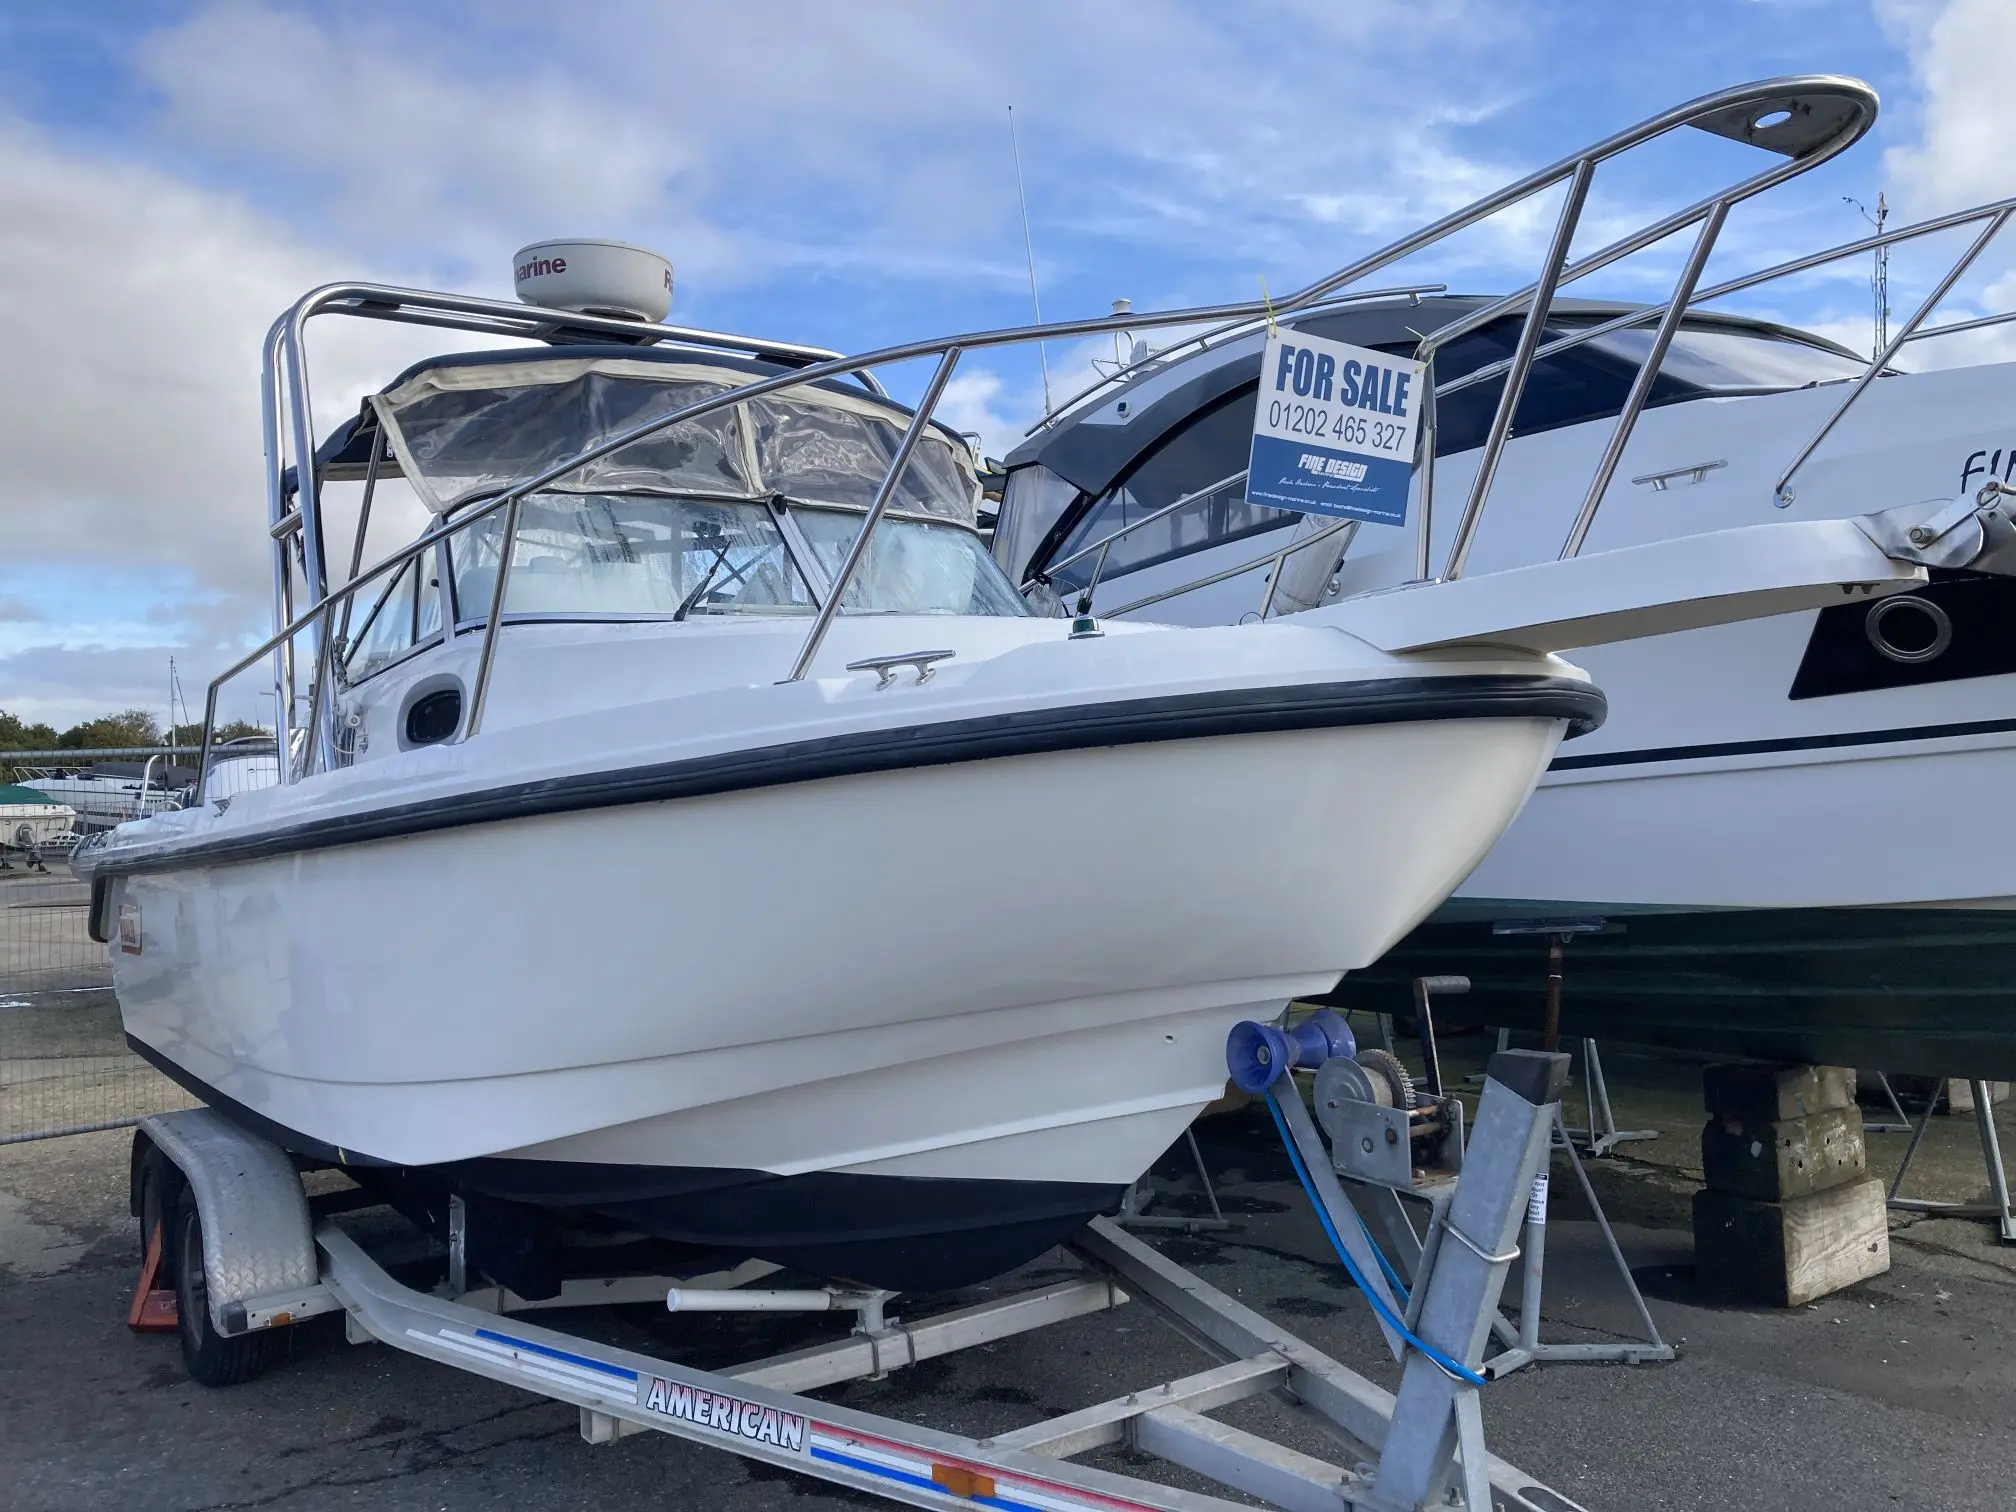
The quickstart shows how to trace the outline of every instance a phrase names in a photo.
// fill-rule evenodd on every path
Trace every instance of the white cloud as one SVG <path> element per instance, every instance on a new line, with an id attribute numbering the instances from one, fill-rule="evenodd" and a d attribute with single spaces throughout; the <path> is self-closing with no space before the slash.
<path id="1" fill-rule="evenodd" d="M 1887 28 L 1905 45 L 1921 95 L 1912 116 L 1914 135 L 1885 152 L 1884 172 L 1895 224 L 1969 208 L 1979 203 L 2016 196 L 2016 155 L 2010 152 L 2008 103 L 1994 62 L 2016 51 L 2016 9 L 2003 0 L 1951 0 L 1943 5 L 1916 0 L 1886 0 L 1877 9 Z M 2016 308 L 2016 232 L 2005 229 L 1930 320 L 1935 325 Z M 1910 277 L 1892 269 L 1893 322 L 1903 319 L 1979 230 L 1979 226 L 1948 232 L 1897 254 L 1914 260 Z M 2016 358 L 2016 327 L 2003 326 L 1912 345 L 1913 365 L 1946 366 Z"/>
<path id="2" fill-rule="evenodd" d="M 1032 198 L 1052 228 L 1133 236 L 1152 224 L 1203 247 L 1306 218 L 1305 204 L 1346 184 L 1385 221 L 1411 215 L 1412 186 L 1497 181 L 1442 140 L 1490 111 L 1494 93 L 1454 77 L 1459 60 L 1484 61 L 1508 23 L 1472 0 L 1334 6 L 1285 0 L 1241 14 L 1133 0 L 1091 6 L 1048 0 L 951 6 L 790 4 L 669 8 L 640 1 L 571 10 L 560 24 L 548 8 L 487 6 L 446 27 L 435 12 L 297 12 L 226 0 L 143 39 L 137 53 L 171 139 L 224 165 L 286 173 L 303 218 L 338 238 L 367 234 L 473 266 L 486 283 L 500 243 L 558 234 L 611 234 L 661 242 L 684 267 L 717 284 L 757 282 L 785 267 L 1014 281 L 1022 271 L 1007 249 L 1015 213 L 1004 107 L 1017 105 Z"/>
<path id="3" fill-rule="evenodd" d="M 246 630 L 263 630 L 269 577 L 258 399 L 259 358 L 266 326 L 302 292 L 335 276 L 340 266 L 233 197 L 193 187 L 160 171 L 69 151 L 18 124 L 0 126 L 0 265 L 9 271 L 0 288 L 0 427 L 0 525 L 5 525 L 12 595 L 38 607 L 38 620 L 12 626 L 0 653 L 0 703 L 24 713 L 19 655 L 28 646 L 185 645 L 192 668 L 215 665 Z M 449 340 L 355 322 L 331 322 L 310 339 L 323 379 L 317 406 L 324 426 L 347 411 L 366 382 Z M 119 604 L 56 617 L 24 578 L 39 563 L 44 574 L 115 573 L 126 595 L 140 579 L 184 600 L 161 623 L 141 628 Z M 181 644 L 180 635 L 200 632 L 208 639 Z"/>
<path id="4" fill-rule="evenodd" d="M 1917 138 L 1893 147 L 1885 154 L 1885 176 L 1899 210 L 1914 218 L 1959 209 L 1986 200 L 2016 195 L 2016 155 L 2009 151 L 2008 104 L 1999 69 L 1985 61 L 2006 58 L 2016 49 L 2016 9 L 2002 0 L 1955 0 L 1941 7 L 1890 2 L 1878 8 L 1905 41 L 1923 97 L 1917 110 Z"/>

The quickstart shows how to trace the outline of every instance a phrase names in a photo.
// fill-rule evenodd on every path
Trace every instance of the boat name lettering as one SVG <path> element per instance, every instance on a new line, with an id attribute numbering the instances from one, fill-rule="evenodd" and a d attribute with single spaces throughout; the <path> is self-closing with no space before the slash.
<path id="1" fill-rule="evenodd" d="M 807 1438 L 807 1418 L 722 1393 L 653 1377 L 646 1386 L 643 1406 L 649 1411 L 728 1435 L 802 1452 Z"/>
<path id="2" fill-rule="evenodd" d="M 1983 483 L 1999 479 L 2006 482 L 2016 478 L 2016 445 L 2007 448 L 1977 449 L 1968 455 L 1962 469 L 1960 491 L 1964 496 L 1978 486 L 1976 479 Z"/>

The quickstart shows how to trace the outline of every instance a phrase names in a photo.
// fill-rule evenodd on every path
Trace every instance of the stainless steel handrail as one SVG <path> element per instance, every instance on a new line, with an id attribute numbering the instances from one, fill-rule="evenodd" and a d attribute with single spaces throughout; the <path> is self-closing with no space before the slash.
<path id="1" fill-rule="evenodd" d="M 1045 574 L 1053 574 L 1096 552 L 1103 551 L 1120 538 L 1161 520 L 1196 502 L 1216 495 L 1220 490 L 1245 480 L 1247 469 L 1240 470 L 1203 488 L 1193 491 L 1137 520 L 1117 528 L 1106 536 L 1046 565 Z"/>
<path id="2" fill-rule="evenodd" d="M 873 387 L 872 369 L 924 357 L 940 358 L 939 370 L 878 490 L 873 507 L 793 664 L 791 681 L 807 671 L 859 562 L 960 352 L 1075 336 L 1217 322 L 1222 330 L 1265 316 L 1284 318 L 1316 307 L 1342 288 L 1561 182 L 1571 186 L 1547 264 L 1533 285 L 1490 306 L 1488 315 L 1522 307 L 1529 315 L 1518 361 L 1530 365 L 1555 288 L 1834 156 L 1866 132 L 1875 115 L 1875 94 L 1857 80 L 1806 75 L 1718 91 L 1662 113 L 1524 178 L 1282 298 L 995 329 L 905 343 L 849 356 L 703 331 L 565 315 L 502 302 L 367 284 L 334 284 L 312 291 L 282 316 L 268 336 L 264 399 L 268 456 L 269 527 L 285 522 L 284 458 L 291 453 L 297 469 L 299 519 L 276 538 L 276 617 L 284 627 L 225 677 L 265 655 L 274 656 L 282 738 L 289 736 L 295 671 L 292 639 L 311 631 L 310 735 L 303 770 L 334 764 L 332 609 L 378 576 L 500 510 L 506 511 L 503 543 L 465 732 L 478 732 L 494 659 L 517 520 L 523 498 L 599 458 L 671 427 L 764 394 L 828 378 L 855 375 Z M 305 324 L 322 313 L 531 336 L 563 326 L 785 356 L 806 365 L 744 384 L 604 439 L 493 497 L 334 591 L 327 582 L 315 445 L 305 359 Z M 1681 126 L 1694 126 L 1777 153 L 1784 160 L 1703 202 L 1572 263 L 1566 259 L 1580 204 L 1596 165 Z M 1522 383 L 1507 383 L 1487 447 L 1501 451 Z M 1466 549 L 1491 484 L 1485 475 L 1473 487 L 1457 542 Z M 297 552 L 311 607 L 294 610 L 290 550 Z M 206 726 L 213 724 L 220 678 L 206 700 Z M 1448 576 L 1461 571 L 1463 552 L 1454 552 Z M 1432 449 L 1422 463 L 1432 473 Z"/>
<path id="3" fill-rule="evenodd" d="M 1919 328 L 2016 209 L 2015 196 L 1856 239 L 1697 290 L 1693 288 L 1729 206 L 1724 202 L 1713 203 L 1671 299 L 1664 304 L 1651 304 L 1572 330 L 1540 345 L 1532 355 L 1535 362 L 1611 334 L 1660 321 L 1651 350 L 1641 364 L 1620 420 L 1634 420 L 1644 407 L 1662 360 L 1684 317 L 1706 303 L 1870 251 L 1981 222 L 1991 222 L 1961 254 L 1934 291 L 1883 352 L 1873 358 L 1842 401 L 1786 469 L 1773 495 L 1782 505 L 1791 502 L 1789 481 L 1902 347 L 1927 340 L 2016 322 L 2016 310 Z M 1632 432 L 1621 422 L 1614 430 L 1562 552 L 1572 557 L 1579 550 Z M 1481 366 L 1447 382 L 1429 385 L 1430 402 L 1506 375 L 1515 359 L 1505 358 Z M 1428 527 L 1433 471 L 1416 460 L 1423 493 L 1417 574 L 1425 578 L 1428 568 Z M 1432 451 L 1433 411 L 1424 408 L 1422 451 Z M 1113 533 L 1094 546 L 1109 545 L 1116 537 L 1153 521 L 1151 516 Z M 1452 339 L 1453 324 L 1429 333 L 1439 347 Z M 1216 572 L 1189 586 L 1202 587 L 1221 579 Z M 1486 308 L 1502 314 L 1508 303 L 1501 300 Z M 1465 317 L 1464 330 L 1477 328 L 1474 317 Z"/>
<path id="4" fill-rule="evenodd" d="M 1274 571 L 1259 611 L 1259 618 L 1264 619 L 1271 605 L 1281 569 L 1287 558 L 1348 528 L 1354 533 L 1360 522 L 1354 519 L 1339 519 L 1306 537 L 1273 552 L 1263 554 L 1246 562 L 1135 600 L 1106 611 L 1105 618 L 1116 618 L 1150 605 L 1220 582 L 1243 576 L 1272 563 Z"/>
<path id="5" fill-rule="evenodd" d="M 1794 502 L 1790 481 L 1835 427 L 1844 414 L 1868 388 L 2006 224 L 2016 210 L 2004 208 L 1995 213 L 1945 275 L 1903 325 L 1882 352 L 1876 355 L 1847 395 L 1807 441 L 1781 475 L 1773 490 L 1774 501 L 1782 508 Z"/>
<path id="6" fill-rule="evenodd" d="M 785 681 L 801 681 L 816 655 L 840 607 L 846 591 L 865 556 L 873 532 L 882 519 L 906 471 L 935 408 L 962 354 L 956 345 L 944 353 L 915 411 L 867 514 L 858 531 Z"/>

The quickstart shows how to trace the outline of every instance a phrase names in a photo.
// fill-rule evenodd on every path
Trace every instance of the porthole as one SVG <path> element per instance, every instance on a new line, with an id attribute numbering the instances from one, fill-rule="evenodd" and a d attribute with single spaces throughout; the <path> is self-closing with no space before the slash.
<path id="1" fill-rule="evenodd" d="M 1873 649 L 1893 662 L 1915 665 L 1930 662 L 1944 653 L 1952 644 L 1953 632 L 1951 619 L 1939 605 L 1907 593 L 1881 600 L 1871 608 L 1865 621 L 1865 633 Z"/>
<path id="2" fill-rule="evenodd" d="M 416 700 L 407 710 L 404 727 L 406 740 L 409 745 L 421 745 L 441 742 L 452 738 L 458 732 L 462 710 L 462 697 L 459 687 L 447 687 L 435 690 Z"/>

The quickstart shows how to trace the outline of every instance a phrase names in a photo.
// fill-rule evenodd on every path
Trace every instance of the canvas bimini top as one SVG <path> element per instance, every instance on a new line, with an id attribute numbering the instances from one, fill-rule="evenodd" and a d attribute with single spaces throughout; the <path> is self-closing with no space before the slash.
<path id="1" fill-rule="evenodd" d="M 323 480 L 362 480 L 382 436 L 381 476 L 402 475 L 429 510 L 444 515 L 551 467 L 603 440 L 787 367 L 703 350 L 596 344 L 453 354 L 426 360 L 405 371 L 317 450 Z M 829 380 L 759 396 L 671 427 L 591 462 L 548 485 L 559 493 L 635 493 L 734 500 L 783 497 L 797 503 L 857 511 L 868 509 L 912 415 L 910 409 L 861 387 Z M 972 451 L 957 434 L 935 423 L 922 439 L 889 513 L 975 527 L 980 491 Z"/>

